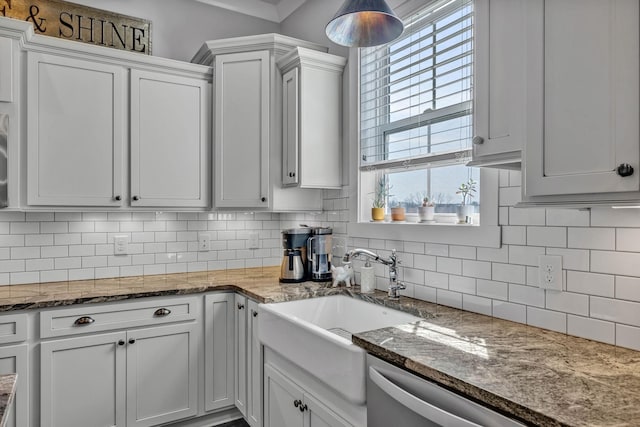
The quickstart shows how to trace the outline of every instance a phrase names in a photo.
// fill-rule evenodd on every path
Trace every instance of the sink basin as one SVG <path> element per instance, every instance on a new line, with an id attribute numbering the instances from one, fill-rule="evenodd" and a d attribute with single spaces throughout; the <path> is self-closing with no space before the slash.
<path id="1" fill-rule="evenodd" d="M 262 343 L 307 371 L 355 404 L 360 405 L 365 404 L 366 352 L 351 342 L 351 334 L 418 321 L 419 317 L 347 296 L 336 295 L 309 299 L 279 303 L 263 304 L 259 306 L 259 324 L 258 331 L 259 339 Z"/>

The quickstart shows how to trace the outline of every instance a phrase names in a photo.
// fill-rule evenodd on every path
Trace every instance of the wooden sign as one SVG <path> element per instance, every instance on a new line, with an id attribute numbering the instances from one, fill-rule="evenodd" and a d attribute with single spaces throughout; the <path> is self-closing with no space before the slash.
<path id="1" fill-rule="evenodd" d="M 151 22 L 149 21 L 72 3 L 60 0 L 0 0 L 0 16 L 31 22 L 36 33 L 59 38 L 151 55 Z"/>

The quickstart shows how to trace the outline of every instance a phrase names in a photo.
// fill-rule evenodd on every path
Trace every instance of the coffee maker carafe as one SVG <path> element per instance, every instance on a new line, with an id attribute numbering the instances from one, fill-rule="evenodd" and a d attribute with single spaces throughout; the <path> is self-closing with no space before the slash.
<path id="1" fill-rule="evenodd" d="M 282 230 L 283 258 L 281 265 L 280 283 L 298 283 L 306 280 L 306 271 L 305 267 L 307 259 L 307 242 L 312 230 L 308 228 L 295 228 L 295 229 Z"/>
<path id="2" fill-rule="evenodd" d="M 332 236 L 332 228 L 316 227 L 311 229 L 312 236 L 307 240 L 307 246 L 308 262 L 307 260 L 309 278 L 314 281 L 326 281 L 331 280 L 332 276 L 331 270 Z"/>

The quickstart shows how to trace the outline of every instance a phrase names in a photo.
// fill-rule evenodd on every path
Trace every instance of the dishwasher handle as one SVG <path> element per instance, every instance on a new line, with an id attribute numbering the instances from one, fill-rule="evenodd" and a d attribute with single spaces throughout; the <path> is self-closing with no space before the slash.
<path id="1" fill-rule="evenodd" d="M 369 377 L 381 390 L 400 404 L 418 414 L 424 418 L 440 425 L 451 425 L 454 421 L 456 426 L 465 427 L 483 427 L 478 424 L 472 422 L 442 409 L 417 397 L 405 390 L 399 387 L 388 379 L 380 372 L 371 365 L 369 368 Z"/>

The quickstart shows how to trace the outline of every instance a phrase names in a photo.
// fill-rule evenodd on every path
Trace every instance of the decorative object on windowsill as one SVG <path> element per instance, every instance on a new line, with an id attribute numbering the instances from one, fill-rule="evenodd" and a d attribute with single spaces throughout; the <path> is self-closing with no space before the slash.
<path id="1" fill-rule="evenodd" d="M 434 216 L 435 212 L 435 205 L 430 201 L 428 197 L 424 197 L 422 201 L 422 206 L 418 207 L 418 213 L 420 222 L 424 223 L 435 222 Z"/>
<path id="2" fill-rule="evenodd" d="M 391 217 L 392 221 L 397 222 L 405 221 L 406 219 L 406 215 L 405 208 L 403 207 L 397 206 L 391 208 Z"/>
<path id="3" fill-rule="evenodd" d="M 374 269 L 371 265 L 368 258 L 365 264 L 360 270 L 361 289 L 361 293 L 373 293 L 375 290 L 375 278 Z"/>
<path id="4" fill-rule="evenodd" d="M 355 285 L 355 279 L 354 270 L 351 263 L 346 263 L 342 266 L 338 267 L 331 265 L 331 270 L 333 281 L 332 287 L 336 287 L 340 283 L 345 283 L 346 287 L 351 287 L 352 284 Z"/>
<path id="5" fill-rule="evenodd" d="M 401 35 L 404 29 L 403 23 L 394 13 L 384 0 L 346 0 L 325 28 L 326 34 L 331 41 L 340 45 L 350 47 L 367 47 L 381 45 L 391 42 Z"/>
<path id="6" fill-rule="evenodd" d="M 462 204 L 456 207 L 456 213 L 459 224 L 472 224 L 472 215 L 474 210 L 474 206 L 470 205 L 471 200 L 476 192 L 476 186 L 477 182 L 471 178 L 469 178 L 468 182 L 461 184 L 455 194 L 460 194 L 462 198 Z"/>
<path id="7" fill-rule="evenodd" d="M 386 177 L 383 175 L 379 177 L 376 183 L 376 187 L 373 193 L 374 194 L 371 212 L 371 216 L 373 221 L 382 222 L 385 218 L 385 210 L 386 202 L 387 198 L 391 196 L 389 193 L 391 188 L 387 181 Z"/>

